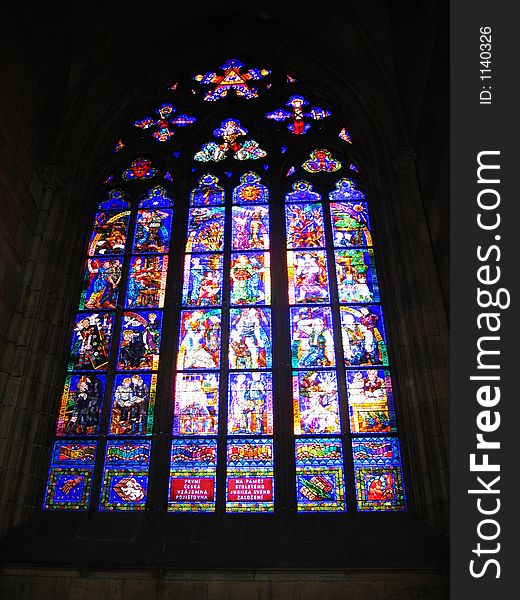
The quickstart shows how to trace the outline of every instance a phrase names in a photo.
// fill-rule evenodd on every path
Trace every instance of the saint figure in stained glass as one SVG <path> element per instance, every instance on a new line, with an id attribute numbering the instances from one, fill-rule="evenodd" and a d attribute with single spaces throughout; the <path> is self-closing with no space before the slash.
<path id="1" fill-rule="evenodd" d="M 311 107 L 310 110 L 305 111 L 303 107 L 308 106 L 309 102 L 301 95 L 292 95 L 286 105 L 290 109 L 279 108 L 272 112 L 266 114 L 266 118 L 280 122 L 289 121 L 287 127 L 293 134 L 298 135 L 304 134 L 310 129 L 311 125 L 305 119 L 318 120 L 323 119 L 331 115 L 330 111 L 316 107 Z"/>
<path id="2" fill-rule="evenodd" d="M 194 155 L 195 160 L 203 162 L 216 162 L 224 160 L 230 153 L 233 158 L 238 160 L 259 159 L 263 157 L 267 154 L 254 140 L 241 140 L 248 132 L 240 123 L 237 119 L 230 118 L 223 121 L 220 127 L 213 131 L 215 138 L 222 138 L 222 142 L 218 144 L 212 141 L 204 144 L 201 150 Z"/>

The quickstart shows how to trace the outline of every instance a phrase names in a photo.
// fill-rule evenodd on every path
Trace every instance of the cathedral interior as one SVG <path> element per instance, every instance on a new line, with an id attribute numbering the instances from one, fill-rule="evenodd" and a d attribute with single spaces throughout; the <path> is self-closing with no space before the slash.
<path id="1" fill-rule="evenodd" d="M 0 102 L 0 457 L 0 540 L 2 597 L 16 599 L 158 598 L 209 599 L 434 599 L 448 597 L 449 561 L 449 41 L 449 4 L 443 0 L 353 2 L 333 0 L 322 6 L 285 2 L 200 2 L 193 6 L 154 0 L 144 5 L 117 1 L 97 5 L 52 1 L 36 4 L 12 3 L 2 11 L 2 96 Z M 192 184 L 190 148 L 201 147 L 219 123 L 208 113 L 193 131 L 187 127 L 173 137 L 183 155 L 176 164 L 165 144 L 137 141 L 127 155 L 113 153 L 114 144 L 143 112 L 164 101 L 166 84 L 217 69 L 233 56 L 248 64 L 294 75 L 294 89 L 333 107 L 333 118 L 346 125 L 353 142 L 346 155 L 360 166 L 360 181 L 368 191 L 377 245 L 378 274 L 385 311 L 408 502 L 407 511 L 359 512 L 352 506 L 343 514 L 297 514 L 289 483 L 276 487 L 280 504 L 273 514 L 198 514 L 166 512 L 163 496 L 168 474 L 168 390 L 175 337 L 164 329 L 152 461 L 156 482 L 151 484 L 147 510 L 122 512 L 82 511 L 42 510 L 42 505 L 70 345 L 71 324 L 77 312 L 86 248 L 94 212 L 108 190 L 104 182 L 143 151 L 172 171 L 176 199 L 187 198 Z M 274 154 L 273 123 L 264 120 L 262 100 L 251 100 L 229 99 L 229 105 L 269 154 Z M 282 189 L 291 150 L 267 173 L 273 199 Z M 316 122 L 306 136 L 311 146 L 293 151 L 293 160 L 300 162 L 323 143 Z M 202 113 L 203 101 L 188 89 L 179 92 L 189 114 Z M 182 252 L 172 237 L 171 268 L 181 268 Z M 289 407 L 280 417 L 280 434 L 291 428 Z M 280 473 L 295 467 L 282 459 L 275 466 Z M 178 303 L 166 297 L 165 310 L 178 311 Z M 333 153 L 349 146 L 336 137 Z M 279 241 L 273 226 L 273 253 Z M 290 455 L 282 440 L 280 456 Z M 275 404 L 283 396 L 275 386 Z M 222 105 L 209 101 L 211 111 Z"/>

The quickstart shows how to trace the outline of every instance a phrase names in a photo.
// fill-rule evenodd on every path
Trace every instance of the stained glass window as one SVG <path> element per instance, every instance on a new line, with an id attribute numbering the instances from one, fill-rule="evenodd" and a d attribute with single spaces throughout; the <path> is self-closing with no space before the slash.
<path id="1" fill-rule="evenodd" d="M 47 509 L 84 510 L 88 508 L 95 474 L 101 470 L 101 498 L 91 500 L 101 510 L 117 511 L 140 510 L 145 508 L 157 384 L 163 310 L 168 270 L 168 252 L 173 218 L 172 201 L 164 188 L 155 187 L 140 197 L 113 190 L 98 205 L 87 250 L 79 308 L 71 327 L 70 355 L 55 432 L 56 437 L 44 504 Z M 100 435 L 109 437 L 106 445 L 102 443 Z"/>
<path id="2" fill-rule="evenodd" d="M 82 263 L 81 295 L 69 327 L 69 355 L 61 393 L 43 508 L 53 510 L 141 511 L 152 507 L 149 486 L 163 492 L 169 513 L 271 513 L 290 507 L 300 513 L 407 510 L 398 422 L 399 402 L 389 352 L 378 266 L 377 236 L 371 223 L 364 173 L 334 100 L 323 100 L 299 78 L 232 57 L 213 69 L 162 88 L 165 95 L 175 91 L 175 105 L 160 98 L 126 124 L 125 135 L 107 150 L 115 166 L 102 183 Z M 167 430 L 169 477 L 150 470 Z M 187 90 L 194 101 L 186 103 L 181 89 Z M 131 154 L 138 142 L 140 155 Z"/>

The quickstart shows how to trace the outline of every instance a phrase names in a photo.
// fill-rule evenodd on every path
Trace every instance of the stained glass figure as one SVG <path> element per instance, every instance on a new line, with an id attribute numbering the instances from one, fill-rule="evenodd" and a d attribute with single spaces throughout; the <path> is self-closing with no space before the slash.
<path id="1" fill-rule="evenodd" d="M 241 206 L 236 206 L 232 207 L 232 250 L 246 250 L 269 249 L 269 210 L 267 206 L 263 205 L 256 205 L 251 207 Z"/>
<path id="2" fill-rule="evenodd" d="M 271 309 L 247 307 L 249 308 L 230 309 L 229 352 L 229 368 L 234 369 L 248 369 L 271 368 L 272 363 Z"/>
<path id="3" fill-rule="evenodd" d="M 354 464 L 357 507 L 358 511 L 399 511 L 406 510 L 406 498 L 402 473 L 402 467 L 399 442 L 398 438 L 386 437 L 371 437 L 354 437 L 352 444 Z"/>
<path id="4" fill-rule="evenodd" d="M 273 443 L 270 439 L 253 439 L 243 440 L 233 439 L 227 441 L 227 471 L 226 494 L 226 511 L 242 513 L 255 511 L 268 512 L 274 511 Z"/>
<path id="5" fill-rule="evenodd" d="M 266 118 L 281 122 L 289 121 L 287 128 L 295 135 L 305 134 L 310 129 L 311 125 L 305 119 L 316 120 L 321 120 L 331 115 L 330 111 L 316 107 L 311 107 L 310 110 L 304 110 L 304 107 L 310 104 L 302 95 L 293 95 L 285 105 L 290 109 L 279 108 L 272 112 L 266 114 Z"/>
<path id="6" fill-rule="evenodd" d="M 199 310 L 186 310 L 181 312 L 181 324 L 179 338 L 179 345 L 177 361 L 178 370 L 191 369 L 217 369 L 220 365 L 221 323 L 221 309 L 201 309 Z"/>
<path id="7" fill-rule="evenodd" d="M 223 245 L 224 221 L 225 211 L 224 207 L 205 207 L 201 208 L 193 208 L 189 210 L 186 249 L 187 252 L 223 251 Z"/>
<path id="8" fill-rule="evenodd" d="M 349 306 L 340 307 L 342 334 L 344 357 L 346 366 L 388 366 L 388 358 L 382 311 L 381 306 L 371 305 L 358 308 Z"/>
<path id="9" fill-rule="evenodd" d="M 338 289 L 339 301 L 343 303 L 363 303 L 378 302 L 380 299 L 373 250 L 335 250 L 335 261 L 338 285 Z"/>
<path id="10" fill-rule="evenodd" d="M 357 189 L 354 181 L 347 178 L 342 178 L 336 182 L 336 189 L 329 194 L 329 199 L 332 201 L 339 202 L 347 200 L 364 200 L 366 196 L 365 192 Z"/>
<path id="11" fill-rule="evenodd" d="M 62 396 L 56 430 L 56 436 L 93 436 L 98 435 L 106 378 L 105 374 L 86 373 L 67 375 Z"/>
<path id="12" fill-rule="evenodd" d="M 131 166 L 122 173 L 122 177 L 125 181 L 140 180 L 145 180 L 153 178 L 157 174 L 157 169 L 152 166 L 150 159 L 144 158 L 138 158 L 132 162 Z"/>
<path id="13" fill-rule="evenodd" d="M 116 144 L 113 150 L 113 153 L 116 153 L 124 149 L 125 147 L 125 145 L 122 139 L 119 139 Z"/>
<path id="14" fill-rule="evenodd" d="M 236 58 L 227 60 L 220 68 L 224 71 L 222 74 L 211 72 L 194 76 L 194 80 L 203 85 L 209 85 L 214 84 L 213 89 L 208 90 L 204 98 L 207 101 L 215 101 L 226 97 L 231 89 L 237 96 L 247 99 L 256 98 L 258 95 L 258 89 L 254 87 L 250 86 L 249 82 L 259 80 L 270 74 L 270 70 L 264 69 L 252 68 L 247 71 L 242 70 L 245 65 Z"/>
<path id="15" fill-rule="evenodd" d="M 175 386 L 175 398 L 173 431 L 174 435 L 210 435 L 217 434 L 219 398 L 219 373 L 181 373 L 177 374 Z"/>
<path id="16" fill-rule="evenodd" d="M 158 117 L 146 117 L 140 120 L 134 121 L 134 126 L 141 129 L 150 129 L 152 135 L 157 142 L 167 142 L 175 133 L 174 126 L 183 127 L 196 122 L 196 117 L 183 114 L 172 117 L 177 110 L 171 103 L 164 103 L 155 111 Z"/>
<path id="17" fill-rule="evenodd" d="M 119 286 L 121 279 L 121 274 L 122 264 L 120 258 L 108 257 L 87 259 L 86 264 L 84 282 L 79 307 L 81 309 L 112 309 L 116 308 Z"/>
<path id="18" fill-rule="evenodd" d="M 70 442 L 61 440 L 54 443 L 43 507 L 45 509 L 74 510 L 87 510 L 89 502 L 97 443 L 93 442 Z"/>
<path id="19" fill-rule="evenodd" d="M 106 200 L 99 203 L 96 209 L 100 211 L 123 210 L 129 208 L 129 204 L 127 200 L 127 195 L 121 190 L 117 189 L 113 189 L 108 192 Z"/>
<path id="20" fill-rule="evenodd" d="M 292 191 L 287 193 L 285 196 L 285 202 L 317 202 L 321 201 L 321 195 L 313 190 L 313 185 L 309 182 L 304 180 L 300 180 L 292 183 Z"/>
<path id="21" fill-rule="evenodd" d="M 367 369 L 365 370 L 350 370 L 346 371 L 347 385 L 347 393 L 351 433 L 368 433 L 395 432 L 396 428 L 392 389 L 390 374 L 388 370 Z"/>
<path id="22" fill-rule="evenodd" d="M 183 293 L 182 300 L 184 306 L 216 306 L 221 304 L 222 292 L 222 264 L 223 258 L 222 254 L 187 254 L 185 257 Z"/>
<path id="23" fill-rule="evenodd" d="M 144 440 L 134 441 L 109 439 L 107 443 L 103 475 L 103 481 L 99 509 L 103 511 L 119 511 L 144 510 L 148 486 L 148 474 L 151 440 Z"/>
<path id="24" fill-rule="evenodd" d="M 231 253 L 230 276 L 230 305 L 271 304 L 271 290 L 270 257 L 269 253 Z"/>
<path id="25" fill-rule="evenodd" d="M 312 370 L 306 371 L 293 372 L 293 395 L 294 429 L 295 435 L 308 434 L 337 434 L 341 432 L 340 425 L 338 387 L 335 371 Z"/>
<path id="26" fill-rule="evenodd" d="M 124 312 L 121 330 L 119 352 L 117 367 L 120 370 L 154 370 L 158 369 L 162 322 L 162 311 L 142 311 L 138 312 Z"/>
<path id="27" fill-rule="evenodd" d="M 352 143 L 351 138 L 345 127 L 343 127 L 340 132 L 339 131 L 338 137 L 344 141 L 351 144 Z"/>
<path id="28" fill-rule="evenodd" d="M 289 204 L 285 206 L 285 211 L 287 246 L 289 248 L 311 248 L 324 247 L 325 244 L 324 233 L 323 210 L 320 204 L 306 204 Z"/>
<path id="29" fill-rule="evenodd" d="M 311 303 L 321 303 L 329 301 L 328 275 L 326 261 L 326 252 L 323 250 L 316 250 L 312 251 L 291 251 L 287 252 L 287 262 L 289 287 L 288 291 L 289 297 L 290 304 Z"/>
<path id="30" fill-rule="evenodd" d="M 366 202 L 361 201 L 357 202 L 350 202 L 330 203 L 330 207 L 334 246 L 339 247 L 372 246 L 372 237 L 367 205 Z"/>
<path id="31" fill-rule="evenodd" d="M 134 373 L 130 374 L 117 374 L 113 386 L 110 427 L 109 435 L 151 435 L 152 431 L 157 380 L 157 375 L 148 373 Z"/>
<path id="32" fill-rule="evenodd" d="M 73 330 L 73 336 L 68 370 L 91 370 L 106 369 L 107 366 L 113 327 L 114 313 L 80 313 L 76 318 Z"/>
<path id="33" fill-rule="evenodd" d="M 273 435 L 273 406 L 272 375 L 268 372 L 253 371 L 255 372 L 229 373 L 227 430 L 228 434 Z"/>
<path id="34" fill-rule="evenodd" d="M 171 460 L 169 486 L 168 511 L 179 512 L 211 512 L 215 510 L 216 487 L 217 440 L 209 438 L 195 438 L 191 439 L 173 439 L 171 449 Z"/>
<path id="35" fill-rule="evenodd" d="M 291 340 L 292 362 L 293 368 L 310 368 L 335 366 L 333 331 L 331 307 L 296 307 L 290 309 L 291 325 Z"/>
<path id="36" fill-rule="evenodd" d="M 218 144 L 213 141 L 205 143 L 200 151 L 196 152 L 194 156 L 194 160 L 204 162 L 218 162 L 223 160 L 227 157 L 229 150 L 233 158 L 239 160 L 256 160 L 266 156 L 268 154 L 253 140 L 240 140 L 249 132 L 240 123 L 237 119 L 229 118 L 222 122 L 220 128 L 215 129 L 213 133 L 216 138 L 222 138 L 222 142 Z"/>
<path id="37" fill-rule="evenodd" d="M 192 190 L 190 198 L 190 206 L 222 205 L 224 204 L 225 198 L 225 193 L 223 188 L 218 185 L 219 179 L 215 176 L 210 174 L 206 174 L 198 179 L 199 187 Z"/>
<path id="38" fill-rule="evenodd" d="M 88 256 L 101 255 L 121 254 L 124 252 L 130 213 L 128 210 L 121 212 L 102 212 L 96 213 L 88 250 Z"/>
<path id="39" fill-rule="evenodd" d="M 170 209 L 161 209 L 151 210 L 140 210 L 137 214 L 136 228 L 133 243 L 133 252 L 150 253 L 167 253 L 169 249 L 170 235 L 172 224 L 173 211 Z"/>
<path id="40" fill-rule="evenodd" d="M 233 204 L 266 203 L 269 199 L 268 187 L 260 183 L 260 176 L 253 172 L 248 172 L 240 177 L 241 184 L 233 190 Z"/>
<path id="41" fill-rule="evenodd" d="M 323 149 L 318 149 L 311 152 L 309 159 L 302 164 L 302 167 L 307 171 L 312 173 L 323 172 L 334 172 L 340 169 L 342 166 L 341 162 L 333 158 L 330 151 Z"/>
<path id="42" fill-rule="evenodd" d="M 148 190 L 148 195 L 138 203 L 138 208 L 170 208 L 173 204 L 173 200 L 168 194 L 167 190 L 161 186 L 156 186 Z"/>
<path id="43" fill-rule="evenodd" d="M 296 470 L 297 507 L 298 512 L 341 512 L 346 510 L 344 474 L 343 467 L 343 457 L 341 437 L 324 439 L 308 438 L 300 438 L 295 440 Z"/>
<path id="44" fill-rule="evenodd" d="M 154 308 L 163 307 L 168 267 L 168 256 L 147 255 L 132 257 L 130 264 L 128 278 L 125 305 L 126 308 Z"/>

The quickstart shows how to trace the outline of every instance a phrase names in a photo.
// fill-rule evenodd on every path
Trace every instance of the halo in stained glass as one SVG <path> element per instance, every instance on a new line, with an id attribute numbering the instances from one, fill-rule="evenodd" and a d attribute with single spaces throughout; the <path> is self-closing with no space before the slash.
<path id="1" fill-rule="evenodd" d="M 382 310 L 380 305 L 361 306 L 363 307 L 344 306 L 340 307 L 340 313 L 345 366 L 388 366 L 388 357 Z"/>
<path id="2" fill-rule="evenodd" d="M 273 435 L 273 403 L 272 376 L 270 372 L 263 372 L 256 371 L 252 372 L 229 373 L 227 431 L 229 435 L 238 435 L 242 434 L 255 435 Z"/>
<path id="3" fill-rule="evenodd" d="M 337 380 L 335 371 L 319 370 L 293 372 L 293 395 L 294 429 L 295 435 L 308 434 L 336 434 L 341 432 L 340 426 L 339 403 Z"/>
<path id="4" fill-rule="evenodd" d="M 222 288 L 222 272 L 223 254 L 185 254 L 183 292 L 182 301 L 184 306 L 215 306 L 221 304 Z"/>
<path id="5" fill-rule="evenodd" d="M 301 203 L 297 204 L 286 204 L 285 209 L 287 248 L 313 248 L 324 247 L 325 243 L 324 236 L 323 210 L 321 204 L 315 203 Z"/>
<path id="6" fill-rule="evenodd" d="M 332 438 L 297 438 L 295 442 L 296 468 L 297 512 L 342 512 L 346 510 L 344 473 L 342 443 L 340 437 Z"/>
<path id="7" fill-rule="evenodd" d="M 176 375 L 173 432 L 174 435 L 208 435 L 217 434 L 219 399 L 219 374 L 212 372 L 199 372 L 195 373 L 180 373 Z"/>
<path id="8" fill-rule="evenodd" d="M 267 308 L 246 307 L 248 308 L 230 308 L 229 351 L 229 369 L 248 369 L 271 368 L 272 364 L 272 342 L 271 319 L 271 310 Z"/>
<path id="9" fill-rule="evenodd" d="M 223 246 L 224 222 L 225 211 L 224 207 L 202 207 L 189 209 L 187 241 L 186 244 L 186 252 L 223 251 Z"/>
<path id="10" fill-rule="evenodd" d="M 330 300 L 328 281 L 328 273 L 326 259 L 326 251 L 322 250 L 307 250 L 303 251 L 287 251 L 287 262 L 289 289 L 288 292 L 290 304 L 324 303 Z"/>
<path id="11" fill-rule="evenodd" d="M 374 256 L 372 250 L 337 250 L 334 252 L 338 287 L 339 302 L 344 303 L 364 303 L 377 302 L 380 300 L 378 283 L 375 266 Z"/>
<path id="12" fill-rule="evenodd" d="M 221 330 L 221 309 L 197 309 L 181 311 L 181 320 L 177 361 L 178 370 L 199 369 L 218 369 L 220 364 Z"/>
<path id="13" fill-rule="evenodd" d="M 159 308 L 163 306 L 168 268 L 168 257 L 157 255 L 141 255 L 132 257 L 130 263 L 127 281 L 127 286 L 125 304 L 126 308 Z"/>
<path id="14" fill-rule="evenodd" d="M 230 267 L 230 305 L 271 304 L 271 290 L 270 253 L 263 253 L 244 252 L 240 253 L 232 253 Z"/>
<path id="15" fill-rule="evenodd" d="M 157 380 L 157 374 L 145 373 L 134 373 L 130 374 L 117 374 L 114 381 L 112 399 L 109 435 L 127 435 L 131 436 L 144 435 L 151 435 L 152 431 L 155 403 L 155 399 Z"/>
<path id="16" fill-rule="evenodd" d="M 257 205 L 252 207 L 240 206 L 232 206 L 232 250 L 246 250 L 269 249 L 269 208 L 265 205 Z"/>
<path id="17" fill-rule="evenodd" d="M 102 212 L 96 213 L 93 227 L 89 243 L 88 252 L 88 256 L 121 254 L 124 252 L 126 240 L 130 211 L 122 212 Z"/>
<path id="18" fill-rule="evenodd" d="M 389 371 L 378 369 L 346 370 L 347 394 L 351 433 L 387 433 L 396 431 L 396 424 L 391 380 Z"/>
<path id="19" fill-rule="evenodd" d="M 322 307 L 296 307 L 290 308 L 291 330 L 291 341 L 292 363 L 293 368 L 314 368 L 335 366 L 335 361 L 332 316 L 331 308 L 327 306 Z"/>
<path id="20" fill-rule="evenodd" d="M 216 486 L 217 440 L 210 438 L 193 438 L 189 439 L 173 439 L 171 447 L 170 475 L 169 482 L 168 511 L 177 512 L 210 512 L 215 510 Z"/>
<path id="21" fill-rule="evenodd" d="M 154 370 L 158 369 L 162 326 L 162 311 L 157 310 L 134 312 L 124 312 L 119 344 L 119 353 L 117 366 L 118 370 Z"/>

